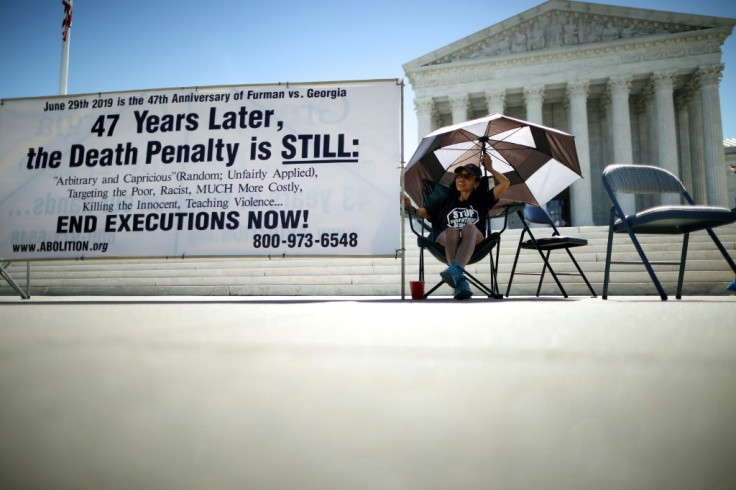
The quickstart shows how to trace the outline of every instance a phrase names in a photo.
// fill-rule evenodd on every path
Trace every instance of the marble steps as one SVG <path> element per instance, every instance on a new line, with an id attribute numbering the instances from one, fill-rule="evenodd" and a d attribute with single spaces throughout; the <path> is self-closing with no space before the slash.
<path id="1" fill-rule="evenodd" d="M 59 261 L 31 262 L 31 292 L 32 296 L 83 295 L 159 295 L 334 296 L 396 296 L 401 294 L 401 260 L 393 257 L 340 257 L 207 258 Z M 723 288 L 733 277 L 727 265 L 704 231 L 691 235 L 684 294 L 724 294 Z M 590 244 L 572 251 L 599 295 L 602 288 L 607 236 L 607 227 L 562 227 L 562 234 L 586 237 Z M 614 265 L 610 295 L 638 294 L 651 295 L 656 294 L 642 265 Z M 538 276 L 524 275 L 541 270 L 541 259 L 532 251 L 522 251 L 511 293 L 515 296 L 535 294 Z M 654 260 L 677 260 L 680 254 L 681 236 L 644 236 L 641 244 Z M 504 232 L 500 250 L 499 280 L 504 293 L 521 229 L 510 229 Z M 405 293 L 409 296 L 408 281 L 416 279 L 419 255 L 414 236 L 407 226 L 406 239 Z M 637 255 L 627 236 L 615 235 L 614 260 L 637 260 Z M 676 265 L 654 267 L 666 290 L 673 295 L 677 279 Z M 736 259 L 736 224 L 715 231 L 727 249 Z M 589 295 L 581 278 L 563 274 L 560 279 L 570 295 Z M 566 273 L 574 271 L 565 253 L 559 250 L 550 256 L 555 271 Z M 443 266 L 431 256 L 425 262 L 427 283 L 434 285 Z M 8 270 L 19 284 L 25 287 L 26 263 L 15 263 Z M 485 262 L 470 267 L 471 271 L 486 281 L 489 277 L 489 265 Z M 551 277 L 546 277 L 542 295 L 559 295 L 558 290 Z M 4 281 L 0 285 L 0 295 L 15 295 L 10 287 Z M 438 295 L 450 295 L 450 287 L 442 286 Z M 548 229 L 535 229 L 537 236 L 548 236 Z"/>

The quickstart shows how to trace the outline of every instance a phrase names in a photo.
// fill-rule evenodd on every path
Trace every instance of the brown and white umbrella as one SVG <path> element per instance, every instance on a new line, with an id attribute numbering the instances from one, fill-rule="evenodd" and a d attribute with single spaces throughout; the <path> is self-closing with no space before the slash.
<path id="1" fill-rule="evenodd" d="M 448 186 L 454 181 L 454 168 L 470 163 L 480 164 L 481 155 L 486 153 L 491 156 L 494 168 L 509 178 L 511 185 L 502 197 L 502 203 L 521 202 L 542 206 L 582 176 L 573 136 L 558 130 L 500 114 L 494 114 L 485 117 L 441 128 L 424 137 L 407 165 L 405 175 L 405 190 L 416 203 L 422 203 L 422 180 L 429 180 Z"/>

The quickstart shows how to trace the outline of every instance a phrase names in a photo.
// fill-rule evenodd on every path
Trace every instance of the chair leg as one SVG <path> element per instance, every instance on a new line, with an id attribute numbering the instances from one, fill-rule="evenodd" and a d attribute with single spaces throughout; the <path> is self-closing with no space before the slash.
<path id="1" fill-rule="evenodd" d="M 622 221 L 633 244 L 643 264 L 649 275 L 651 280 L 663 301 L 668 299 L 667 295 L 656 275 L 634 232 L 624 217 Z M 614 209 L 612 209 L 609 225 L 609 243 L 606 264 L 606 272 L 604 278 L 604 292 L 603 299 L 606 299 L 607 295 L 608 278 L 611 260 L 610 253 L 612 242 L 612 238 L 614 218 Z"/>
<path id="2" fill-rule="evenodd" d="M 498 299 L 502 297 L 499 292 L 497 274 L 497 269 L 496 262 L 493 257 L 493 252 L 489 253 L 490 261 L 490 277 L 491 285 L 490 289 L 492 297 Z"/>
<path id="3" fill-rule="evenodd" d="M 420 248 L 419 261 L 419 275 L 418 280 L 420 281 L 424 281 L 424 248 Z"/>
<path id="4" fill-rule="evenodd" d="M 549 263 L 548 259 L 542 251 L 538 248 L 536 240 L 529 230 L 529 235 L 545 265 L 545 267 L 549 269 L 550 273 L 555 281 L 558 287 L 565 298 L 569 297 L 568 296 L 557 275 L 552 268 Z M 540 290 L 541 288 L 541 282 L 540 284 Z M 548 250 L 547 257 L 549 254 Z M 543 271 L 544 274 L 544 268 Z"/>
<path id="5" fill-rule="evenodd" d="M 496 294 L 493 290 L 489 288 L 474 276 L 466 270 L 464 271 L 464 275 L 468 281 L 472 284 L 484 294 L 489 297 L 496 299 L 499 299 L 499 295 Z"/>
<path id="6" fill-rule="evenodd" d="M 597 297 L 597 296 L 592 286 L 576 260 L 572 254 L 569 249 L 565 249 L 568 255 L 586 284 L 591 293 L 593 297 Z"/>
<path id="7" fill-rule="evenodd" d="M 677 286 L 676 299 L 681 299 L 682 294 L 682 285 L 683 285 L 685 269 L 687 252 L 689 240 L 689 232 L 685 232 L 683 236 L 682 253 L 681 252 L 680 267 L 678 277 L 678 282 Z"/>
<path id="8" fill-rule="evenodd" d="M 490 284 L 490 289 L 495 293 L 497 290 L 496 279 L 494 273 L 494 263 L 493 252 L 492 250 L 489 254 L 489 262 Z"/>
<path id="9" fill-rule="evenodd" d="M 509 295 L 517 264 L 521 248 L 521 244 L 523 241 L 526 230 L 524 230 L 521 234 L 519 242 L 515 256 L 508 283 L 506 293 L 506 297 L 510 296 Z"/>
<path id="10" fill-rule="evenodd" d="M 638 253 L 654 285 L 663 301 L 668 299 L 667 295 L 656 275 L 640 244 L 633 231 L 626 221 L 624 221 L 628 234 Z"/>
<path id="11" fill-rule="evenodd" d="M 706 230 L 717 247 L 726 260 L 729 265 L 734 273 L 736 273 L 736 265 L 724 247 L 711 228 L 707 228 Z"/>
<path id="12" fill-rule="evenodd" d="M 421 247 L 419 257 L 419 275 L 418 280 L 423 282 L 425 280 L 424 257 L 424 248 Z M 443 283 L 442 280 L 431 289 L 424 294 L 423 299 L 427 299 L 430 295 L 432 293 L 440 287 Z"/>
<path id="13" fill-rule="evenodd" d="M 436 285 L 426 292 L 424 296 L 424 299 L 426 299 L 435 291 L 445 283 L 443 281 L 439 281 Z"/>
<path id="14" fill-rule="evenodd" d="M 495 294 L 500 298 L 504 296 L 500 292 L 498 278 L 498 270 L 500 262 L 499 261 L 500 253 L 500 249 L 501 243 L 499 238 L 499 241 L 495 248 L 497 249 L 495 251 L 496 255 L 494 260 L 493 258 L 493 279 L 495 283 L 494 290 Z M 493 253 L 491 252 L 491 258 Z"/>
<path id="15" fill-rule="evenodd" d="M 596 293 L 576 260 L 568 248 L 564 248 L 572 262 L 576 268 L 579 274 L 583 279 L 591 293 L 593 297 L 597 297 Z M 549 258 L 551 251 L 547 250 L 545 264 L 541 273 L 537 291 L 535 296 L 539 297 L 544 278 L 548 265 Z M 562 291 L 565 298 L 569 297 L 568 296 L 565 290 L 560 286 Z M 550 265 L 550 272 L 554 273 Z"/>
<path id="16" fill-rule="evenodd" d="M 610 274 L 611 258 L 612 254 L 613 234 L 613 227 L 615 216 L 615 210 L 613 206 L 611 206 L 610 210 L 609 227 L 606 257 L 604 273 L 604 281 L 602 295 L 602 299 L 605 300 L 607 299 L 608 287 Z"/>
<path id="17" fill-rule="evenodd" d="M 536 296 L 539 297 L 544 278 L 547 268 L 547 263 L 549 259 L 550 251 L 548 250 L 546 254 L 546 260 L 543 267 L 542 271 L 540 274 L 540 279 L 538 283 L 538 287 L 536 292 Z"/>
<path id="18" fill-rule="evenodd" d="M 561 283 L 557 275 L 551 267 L 546 257 L 545 259 L 545 263 L 546 265 L 549 269 L 552 276 L 563 295 L 564 298 L 568 298 L 568 294 Z"/>

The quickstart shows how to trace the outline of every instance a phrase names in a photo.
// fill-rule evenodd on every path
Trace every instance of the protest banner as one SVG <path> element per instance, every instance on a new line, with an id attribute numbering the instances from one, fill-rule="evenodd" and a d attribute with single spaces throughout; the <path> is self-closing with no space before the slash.
<path id="1" fill-rule="evenodd" d="M 0 106 L 0 260 L 17 260 L 124 257 L 348 255 L 394 255 L 400 246 L 400 221 L 398 203 L 401 158 L 402 80 L 387 80 L 185 88 L 4 100 Z"/>

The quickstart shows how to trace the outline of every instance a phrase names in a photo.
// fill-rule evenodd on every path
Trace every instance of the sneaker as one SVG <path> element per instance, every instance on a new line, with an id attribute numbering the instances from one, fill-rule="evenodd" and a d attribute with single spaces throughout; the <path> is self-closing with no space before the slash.
<path id="1" fill-rule="evenodd" d="M 473 294 L 470 288 L 468 281 L 463 277 L 458 282 L 455 288 L 454 293 L 454 299 L 459 300 L 469 299 Z"/>
<path id="2" fill-rule="evenodd" d="M 463 277 L 463 270 L 457 263 L 453 263 L 452 265 L 440 273 L 441 277 L 445 283 L 454 288 L 457 287 L 458 283 Z"/>
<path id="3" fill-rule="evenodd" d="M 734 279 L 726 288 L 727 291 L 736 292 L 736 279 Z"/>

